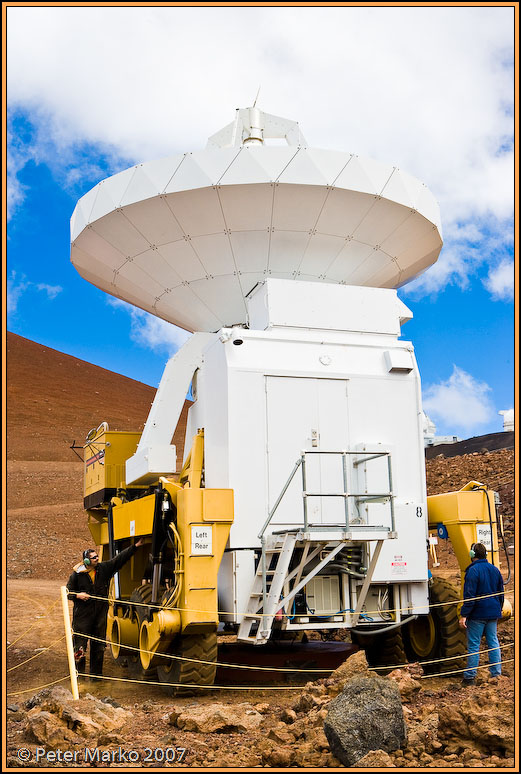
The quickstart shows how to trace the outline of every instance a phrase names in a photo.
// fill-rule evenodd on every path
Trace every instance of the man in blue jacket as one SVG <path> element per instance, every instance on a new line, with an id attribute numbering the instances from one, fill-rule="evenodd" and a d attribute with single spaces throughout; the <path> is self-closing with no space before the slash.
<path id="1" fill-rule="evenodd" d="M 499 569 L 487 561 L 487 548 L 481 543 L 475 543 L 470 550 L 471 564 L 466 568 L 463 593 L 464 601 L 460 614 L 460 625 L 467 630 L 467 645 L 468 649 L 467 668 L 464 674 L 462 684 L 468 686 L 475 685 L 481 640 L 484 634 L 489 650 L 489 666 L 491 678 L 497 678 L 501 673 L 501 655 L 497 633 L 497 622 L 502 615 L 504 583 Z"/>

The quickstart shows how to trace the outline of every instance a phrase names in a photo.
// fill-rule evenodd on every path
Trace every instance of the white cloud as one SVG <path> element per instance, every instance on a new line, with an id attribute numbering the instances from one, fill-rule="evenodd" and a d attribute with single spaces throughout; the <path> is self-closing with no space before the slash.
<path id="1" fill-rule="evenodd" d="M 204 147 L 207 137 L 232 120 L 235 108 L 251 104 L 261 83 L 258 105 L 266 111 L 298 120 L 310 146 L 342 149 L 391 162 L 423 180 L 439 199 L 447 245 L 438 266 L 416 285 L 416 292 L 432 292 L 448 282 L 464 283 L 482 265 L 484 252 L 471 248 L 474 229 L 502 239 L 513 227 L 514 7 L 221 7 L 12 7 L 8 7 L 8 92 L 10 109 L 28 111 L 39 129 L 30 153 L 48 163 L 64 184 L 79 190 L 85 177 L 97 179 L 91 158 L 79 157 L 77 149 L 87 143 L 109 154 L 114 167 Z M 24 159 L 18 158 L 9 193 L 14 203 L 19 202 L 24 193 L 15 175 Z"/>
<path id="2" fill-rule="evenodd" d="M 498 152 L 513 132 L 513 69 L 509 60 L 513 50 L 514 8 L 180 8 L 12 7 L 8 9 L 8 89 L 10 105 L 25 105 L 49 118 L 47 132 L 60 147 L 82 140 L 106 143 L 138 161 L 205 146 L 206 137 L 233 119 L 234 108 L 250 105 L 261 83 L 259 105 L 265 110 L 299 120 L 309 142 L 317 147 L 335 147 L 396 162 L 459 206 L 457 217 L 475 206 L 476 198 L 493 211 L 509 202 L 510 190 L 502 176 L 512 168 Z M 476 190 L 469 177 L 483 182 Z"/>
<path id="3" fill-rule="evenodd" d="M 18 177 L 18 173 L 22 170 L 30 159 L 32 154 L 30 149 L 25 146 L 13 133 L 8 127 L 7 136 L 7 141 L 9 149 L 7 156 L 7 219 L 10 220 L 23 201 L 27 192 L 27 188 Z"/>
<path id="4" fill-rule="evenodd" d="M 18 136 L 19 127 L 16 121 L 19 116 L 14 109 L 8 121 L 8 150 L 7 177 L 8 221 L 12 218 L 22 203 L 28 188 L 20 181 L 19 174 L 29 162 L 46 165 L 63 188 L 74 195 L 81 196 L 85 191 L 85 181 L 98 181 L 107 176 L 106 167 L 96 161 L 96 156 L 103 155 L 107 167 L 115 172 L 128 165 L 113 146 L 107 146 L 98 141 L 94 157 L 85 153 L 84 140 L 76 143 L 73 138 L 66 136 L 57 124 L 57 118 L 44 113 L 39 106 L 30 114 L 31 124 L 31 133 L 25 125 L 22 129 L 22 136 Z"/>
<path id="5" fill-rule="evenodd" d="M 456 432 L 469 433 L 475 431 L 492 420 L 495 415 L 495 410 L 489 395 L 491 389 L 487 384 L 476 379 L 470 374 L 454 365 L 452 374 L 449 379 L 429 386 L 423 392 L 423 408 L 431 416 L 442 423 L 447 432 Z"/>
<path id="6" fill-rule="evenodd" d="M 484 284 L 494 297 L 508 298 L 509 282 L 513 299 L 513 263 L 510 257 L 514 233 L 508 229 L 510 225 L 497 220 L 489 218 L 463 224 L 450 225 L 447 234 L 446 243 L 437 262 L 425 272 L 403 288 L 405 293 L 415 295 L 436 293 L 448 284 L 454 284 L 465 290 L 471 280 L 485 264 L 493 264 L 488 277 Z"/>
<path id="7" fill-rule="evenodd" d="M 131 315 L 132 319 L 131 338 L 137 343 L 157 351 L 166 350 L 170 356 L 176 352 L 187 340 L 191 334 L 166 321 L 138 309 L 133 309 Z"/>
<path id="8" fill-rule="evenodd" d="M 125 310 L 130 316 L 131 324 L 130 337 L 135 343 L 158 352 L 167 352 L 169 358 L 187 341 L 191 334 L 184 330 L 170 323 L 133 306 L 120 299 L 109 297 L 106 302 L 115 308 Z"/>
<path id="9" fill-rule="evenodd" d="M 32 283 L 26 281 L 25 276 L 18 278 L 16 272 L 12 271 L 10 276 L 7 280 L 7 288 L 6 286 L 7 294 L 7 314 L 11 316 L 17 313 L 18 303 L 21 297 Z"/>
<path id="10" fill-rule="evenodd" d="M 53 300 L 57 295 L 63 291 L 62 287 L 58 285 L 54 286 L 43 283 L 40 283 L 36 285 L 37 290 L 45 292 L 50 300 Z"/>
<path id="11" fill-rule="evenodd" d="M 510 301 L 514 299 L 514 262 L 510 260 L 503 260 L 499 265 L 491 269 L 487 278 L 484 282 L 485 287 L 489 290 L 495 300 L 501 300 Z"/>
<path id="12" fill-rule="evenodd" d="M 18 275 L 16 271 L 12 270 L 7 280 L 7 313 L 11 318 L 18 313 L 18 305 L 21 298 L 27 291 L 32 292 L 37 291 L 44 292 L 49 300 L 53 300 L 64 289 L 59 285 L 54 286 L 44 283 L 35 283 L 27 279 L 25 275 Z"/>

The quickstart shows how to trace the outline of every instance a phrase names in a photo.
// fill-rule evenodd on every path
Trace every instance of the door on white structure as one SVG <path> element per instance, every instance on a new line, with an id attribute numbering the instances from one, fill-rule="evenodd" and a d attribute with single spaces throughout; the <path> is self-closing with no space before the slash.
<path id="1" fill-rule="evenodd" d="M 319 495 L 344 492 L 344 484 L 341 454 L 316 454 L 321 451 L 339 452 L 348 448 L 348 427 L 347 380 L 332 379 L 266 376 L 267 413 L 268 488 L 269 510 L 273 508 L 302 451 L 314 452 L 306 455 L 306 491 Z M 273 517 L 271 529 L 275 530 L 303 523 L 303 486 L 302 473 L 299 469 Z M 310 525 L 345 524 L 345 506 L 343 497 L 318 496 L 307 498 L 308 520 Z"/>

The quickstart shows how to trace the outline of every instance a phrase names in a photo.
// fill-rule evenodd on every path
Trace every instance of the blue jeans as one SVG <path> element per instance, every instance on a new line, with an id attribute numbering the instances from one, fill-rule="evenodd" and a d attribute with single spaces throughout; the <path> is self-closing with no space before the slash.
<path id="1" fill-rule="evenodd" d="M 467 629 L 467 645 L 468 649 L 467 668 L 464 674 L 464 679 L 470 680 L 475 678 L 477 673 L 477 668 L 479 664 L 479 653 L 482 637 L 485 635 L 487 647 L 491 649 L 488 654 L 489 667 L 491 676 L 497 676 L 501 674 L 501 655 L 497 633 L 497 620 L 470 619 L 468 617 L 466 621 Z"/>

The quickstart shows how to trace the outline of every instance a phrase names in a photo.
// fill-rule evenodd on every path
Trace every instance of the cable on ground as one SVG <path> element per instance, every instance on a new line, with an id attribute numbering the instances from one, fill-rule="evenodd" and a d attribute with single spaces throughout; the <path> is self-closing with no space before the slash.
<path id="1" fill-rule="evenodd" d="M 99 679 L 100 681 L 109 680 L 117 682 L 126 682 L 143 684 L 148 685 L 156 685 L 163 688 L 176 687 L 187 689 L 219 690 L 246 691 L 263 690 L 261 691 L 271 690 L 296 690 L 301 691 L 303 686 L 266 686 L 262 685 L 257 688 L 254 686 L 231 686 L 209 685 L 182 683 L 166 683 L 155 681 L 141 680 L 137 680 L 129 678 L 116 678 L 103 675 L 102 676 L 88 675 L 92 679 Z"/>

